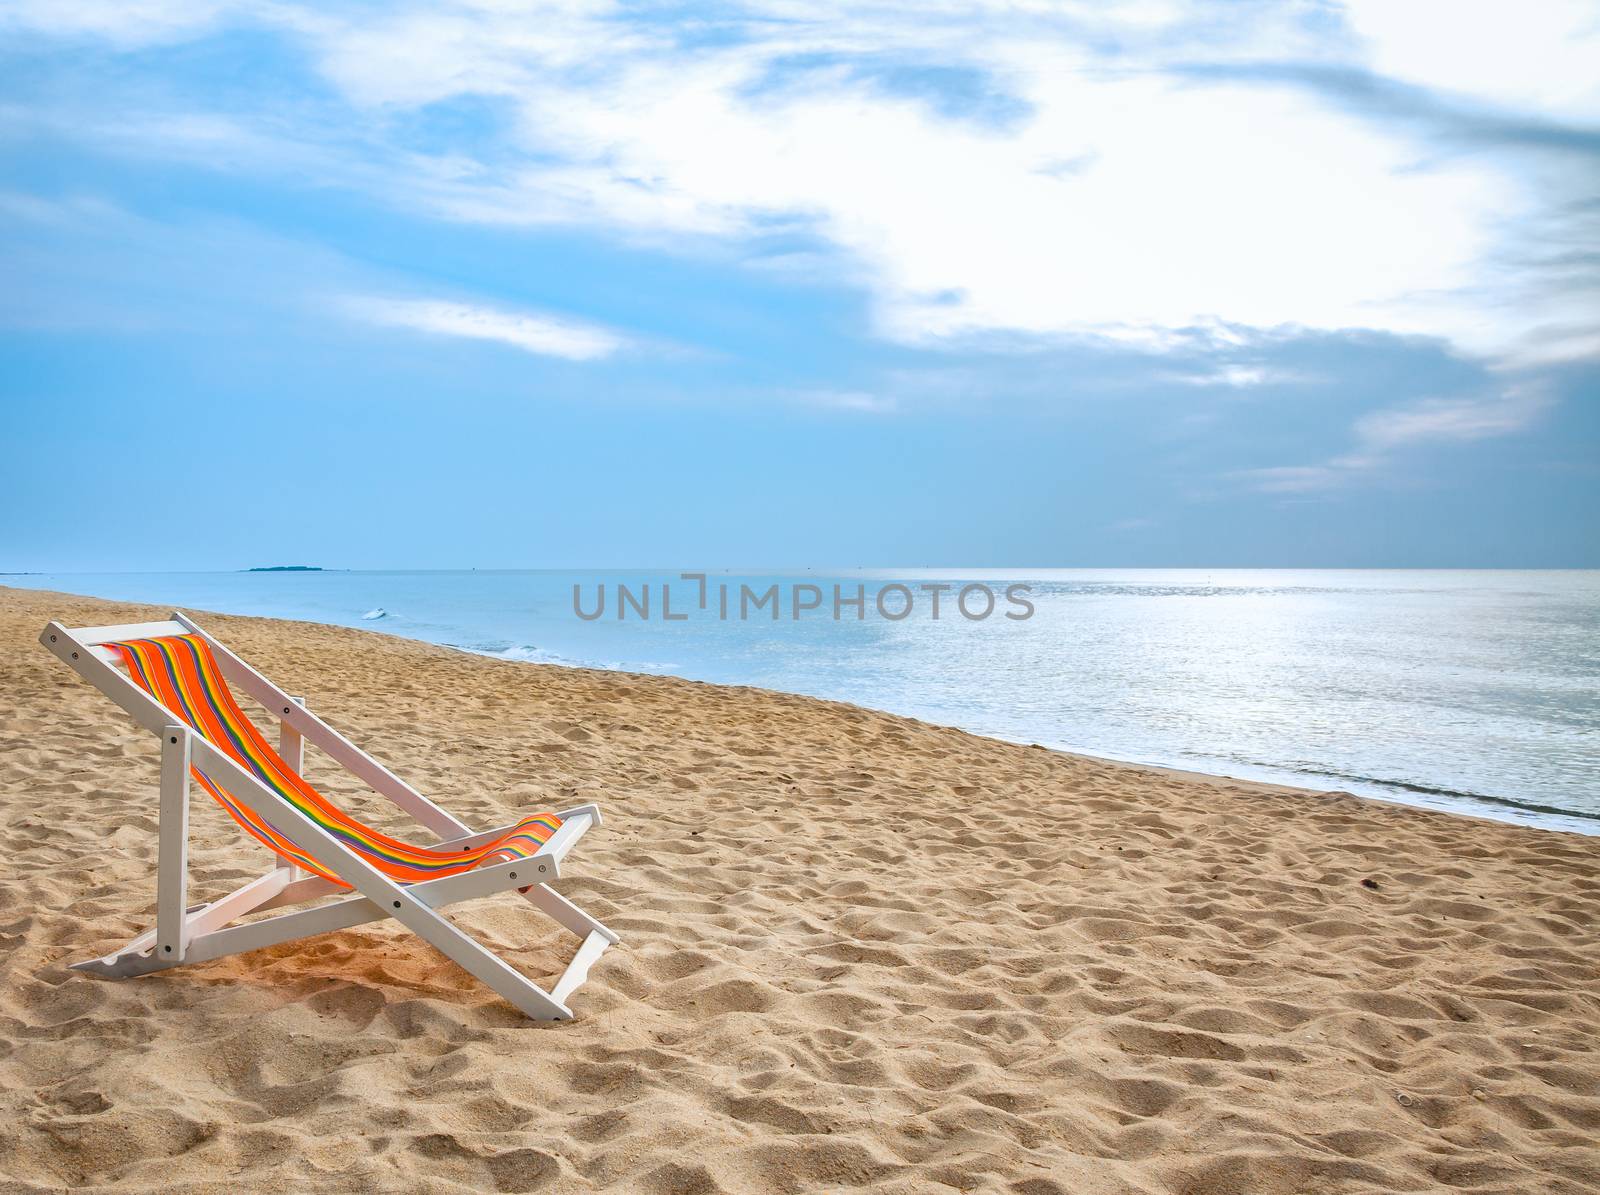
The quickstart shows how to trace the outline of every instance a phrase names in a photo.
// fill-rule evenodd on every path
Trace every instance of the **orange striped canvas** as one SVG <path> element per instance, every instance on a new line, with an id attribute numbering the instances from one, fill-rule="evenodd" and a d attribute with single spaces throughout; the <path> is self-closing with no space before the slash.
<path id="1" fill-rule="evenodd" d="M 408 845 L 345 814 L 289 767 L 237 704 L 206 642 L 196 634 L 106 643 L 121 659 L 133 680 L 212 743 L 312 820 L 391 879 L 407 883 L 443 877 L 534 854 L 562 823 L 555 813 L 539 813 L 523 819 L 494 840 L 464 851 Z M 196 766 L 192 776 L 251 835 L 288 862 L 339 883 L 343 883 Z"/>

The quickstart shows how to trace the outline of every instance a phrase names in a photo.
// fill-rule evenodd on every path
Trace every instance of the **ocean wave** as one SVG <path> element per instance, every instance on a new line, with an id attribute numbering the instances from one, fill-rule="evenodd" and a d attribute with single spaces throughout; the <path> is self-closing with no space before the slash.
<path id="1" fill-rule="evenodd" d="M 448 643 L 444 645 L 477 655 L 516 662 L 543 664 L 576 668 L 615 670 L 622 668 L 620 664 L 568 657 L 533 645 L 515 645 L 503 647 L 472 646 L 456 643 Z"/>
<path id="2" fill-rule="evenodd" d="M 482 654 L 497 658 L 522 662 L 552 664 L 574 667 L 594 667 L 601 666 L 584 661 L 577 660 L 531 645 L 518 645 L 498 650 L 480 650 L 478 654 Z"/>
<path id="3" fill-rule="evenodd" d="M 569 657 L 534 645 L 514 645 L 507 647 L 478 647 L 459 644 L 446 644 L 460 650 L 497 659 L 584 669 L 657 674 L 671 673 L 678 667 L 674 664 L 648 661 L 627 661 Z"/>
<path id="4" fill-rule="evenodd" d="M 1394 778 L 1370 775 L 1323 765 L 1303 765 L 1262 760 L 1227 754 L 1214 757 L 1252 766 L 1290 772 L 1311 777 L 1349 782 L 1378 789 L 1439 798 L 1462 803 L 1477 803 L 1539 815 L 1553 815 L 1600 823 L 1600 814 L 1582 809 L 1559 806 Z"/>

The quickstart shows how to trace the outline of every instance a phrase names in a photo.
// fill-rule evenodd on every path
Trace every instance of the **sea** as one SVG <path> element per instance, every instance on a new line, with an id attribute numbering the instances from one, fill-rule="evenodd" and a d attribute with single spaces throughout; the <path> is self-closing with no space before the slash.
<path id="1" fill-rule="evenodd" d="M 670 675 L 836 699 L 1004 739 L 1115 759 L 1329 790 L 1560 830 L 1600 834 L 1600 571 L 1200 570 L 801 570 L 758 572 L 655 570 L 284 571 L 10 575 L 0 583 L 209 611 L 334 623 L 520 661 Z"/>

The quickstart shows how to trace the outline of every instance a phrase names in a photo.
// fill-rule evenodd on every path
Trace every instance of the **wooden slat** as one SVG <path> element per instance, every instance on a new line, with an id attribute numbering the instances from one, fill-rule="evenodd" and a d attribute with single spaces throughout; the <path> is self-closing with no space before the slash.
<path id="1" fill-rule="evenodd" d="M 586 937 L 569 966 L 550 993 L 551 998 L 559 1004 L 565 1005 L 566 998 L 586 981 L 590 968 L 612 943 L 599 932 L 592 932 Z"/>
<path id="2" fill-rule="evenodd" d="M 541 863 L 548 861 L 550 873 L 540 878 L 547 880 L 560 877 L 560 865 L 577 840 L 590 828 L 594 821 L 593 815 L 581 813 L 564 821 L 562 825 L 542 846 L 533 858 Z"/>
<path id="3" fill-rule="evenodd" d="M 79 628 L 74 629 L 72 633 L 79 643 L 88 646 L 96 646 L 105 642 L 189 634 L 188 629 L 176 621 L 165 621 Z"/>

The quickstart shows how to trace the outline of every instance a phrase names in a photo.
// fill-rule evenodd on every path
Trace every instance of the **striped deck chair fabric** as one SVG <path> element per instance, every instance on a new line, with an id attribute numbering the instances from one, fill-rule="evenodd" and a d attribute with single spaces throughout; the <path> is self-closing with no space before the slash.
<path id="1" fill-rule="evenodd" d="M 562 825 L 560 816 L 547 812 L 527 816 L 490 841 L 462 851 L 414 846 L 368 826 L 343 812 L 288 765 L 236 702 L 207 643 L 196 634 L 164 637 L 107 642 L 103 645 L 118 655 L 135 683 L 333 836 L 396 882 L 413 883 L 453 875 L 479 867 L 532 856 Z M 193 777 L 243 829 L 282 858 L 308 872 L 348 887 L 197 767 L 192 768 Z"/>

